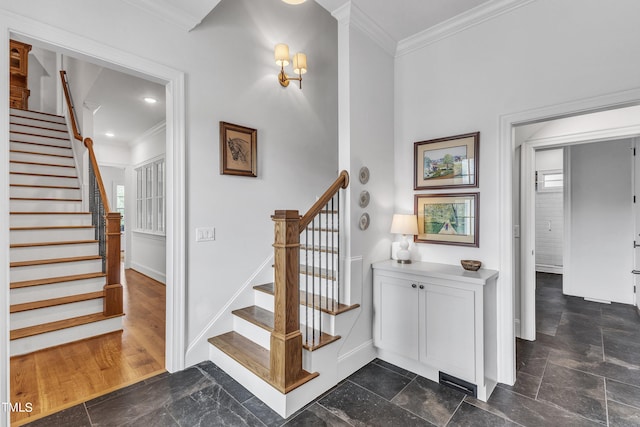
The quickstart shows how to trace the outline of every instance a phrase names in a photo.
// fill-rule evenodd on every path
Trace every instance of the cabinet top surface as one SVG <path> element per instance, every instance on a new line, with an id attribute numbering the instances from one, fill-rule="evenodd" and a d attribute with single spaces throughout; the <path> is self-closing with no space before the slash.
<path id="1" fill-rule="evenodd" d="M 379 270 L 397 273 L 412 274 L 427 277 L 431 277 L 481 285 L 485 285 L 488 281 L 498 277 L 498 271 L 482 268 L 477 271 L 468 271 L 463 269 L 461 265 L 457 265 L 426 262 L 417 262 L 415 261 L 410 264 L 401 264 L 394 260 L 384 261 L 373 263 L 372 268 L 375 270 Z"/>

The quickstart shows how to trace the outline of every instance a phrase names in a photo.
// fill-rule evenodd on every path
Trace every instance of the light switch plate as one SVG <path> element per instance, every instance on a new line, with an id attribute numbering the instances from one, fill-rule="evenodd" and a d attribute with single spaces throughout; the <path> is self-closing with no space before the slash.
<path id="1" fill-rule="evenodd" d="M 214 241 L 215 239 L 215 228 L 213 227 L 203 227 L 201 228 L 196 228 L 196 242 Z"/>

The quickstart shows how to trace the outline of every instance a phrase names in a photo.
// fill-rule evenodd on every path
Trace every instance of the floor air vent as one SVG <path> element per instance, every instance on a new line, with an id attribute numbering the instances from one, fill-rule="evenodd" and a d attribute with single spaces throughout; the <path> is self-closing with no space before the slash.
<path id="1" fill-rule="evenodd" d="M 472 396 L 477 398 L 477 386 L 474 384 L 465 381 L 442 372 L 439 372 L 439 383 L 441 384 L 460 391 L 464 393 Z"/>

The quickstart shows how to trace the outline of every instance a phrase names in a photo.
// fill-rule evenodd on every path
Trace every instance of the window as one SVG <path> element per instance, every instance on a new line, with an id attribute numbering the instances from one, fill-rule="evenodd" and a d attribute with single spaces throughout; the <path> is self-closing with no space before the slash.
<path id="1" fill-rule="evenodd" d="M 540 192 L 561 191 L 563 190 L 563 170 L 543 170 L 536 172 L 536 190 Z"/>
<path id="2" fill-rule="evenodd" d="M 136 173 L 136 231 L 160 234 L 165 234 L 165 162 L 163 158 L 155 161 L 145 164 L 135 169 Z"/>
<path id="3" fill-rule="evenodd" d="M 124 227 L 125 201 L 125 186 L 118 184 L 116 187 L 116 211 L 121 214 L 121 231 L 124 231 Z"/>

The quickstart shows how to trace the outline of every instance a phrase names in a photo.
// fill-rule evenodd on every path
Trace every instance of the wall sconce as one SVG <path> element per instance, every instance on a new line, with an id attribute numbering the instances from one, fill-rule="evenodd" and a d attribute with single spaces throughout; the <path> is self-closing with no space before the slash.
<path id="1" fill-rule="evenodd" d="M 278 76 L 278 79 L 282 87 L 287 87 L 292 79 L 300 82 L 300 90 L 302 87 L 302 74 L 307 73 L 307 59 L 305 53 L 296 53 L 293 57 L 293 71 L 300 77 L 288 77 L 283 68 L 289 64 L 289 47 L 285 44 L 277 44 L 275 47 L 275 58 L 276 64 L 281 66 L 281 70 Z"/>

